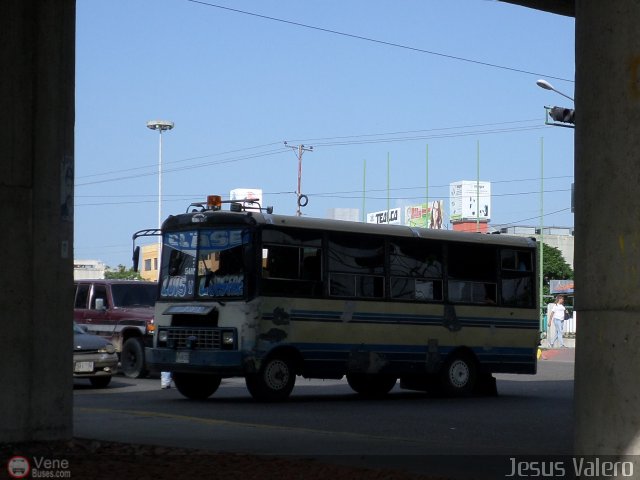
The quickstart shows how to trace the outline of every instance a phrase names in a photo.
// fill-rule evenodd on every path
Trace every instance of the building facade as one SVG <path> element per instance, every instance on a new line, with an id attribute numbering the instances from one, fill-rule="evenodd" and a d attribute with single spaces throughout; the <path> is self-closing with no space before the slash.
<path id="1" fill-rule="evenodd" d="M 160 246 L 157 242 L 152 244 L 142 245 L 140 249 L 140 256 L 138 268 L 140 275 L 144 280 L 153 281 L 157 281 L 158 279 L 159 258 Z"/>

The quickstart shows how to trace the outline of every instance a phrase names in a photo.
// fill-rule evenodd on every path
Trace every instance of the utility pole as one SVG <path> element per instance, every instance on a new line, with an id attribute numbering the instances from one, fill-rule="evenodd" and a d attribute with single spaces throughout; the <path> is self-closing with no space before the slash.
<path id="1" fill-rule="evenodd" d="M 285 140 L 284 145 L 297 151 L 298 164 L 297 187 L 297 195 L 296 202 L 297 206 L 296 213 L 297 216 L 301 216 L 301 207 L 306 206 L 308 202 L 308 198 L 304 195 L 301 194 L 302 163 L 302 157 L 304 152 L 309 151 L 313 151 L 313 146 L 306 146 L 302 144 L 296 146 L 294 145 L 288 145 Z"/>

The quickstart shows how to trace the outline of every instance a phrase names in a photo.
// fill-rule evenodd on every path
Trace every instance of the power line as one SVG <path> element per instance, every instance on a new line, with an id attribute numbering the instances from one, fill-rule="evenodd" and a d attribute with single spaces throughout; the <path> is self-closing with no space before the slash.
<path id="1" fill-rule="evenodd" d="M 282 23 L 346 37 L 384 45 L 416 52 L 474 64 L 494 68 L 540 77 L 544 77 L 574 83 L 574 80 L 564 78 L 507 66 L 465 58 L 410 46 L 376 39 L 320 27 L 260 14 L 232 8 L 202 1 L 196 0 L 185 0 L 189 2 L 233 12 Z"/>
<path id="2" fill-rule="evenodd" d="M 492 227 L 501 227 L 510 226 L 527 221 L 539 219 L 540 215 L 536 216 L 518 220 L 511 222 L 500 224 L 491 224 Z M 545 217 L 568 211 L 572 208 L 568 207 L 552 212 L 546 213 L 542 216 Z"/>
<path id="3" fill-rule="evenodd" d="M 350 199 L 362 198 L 362 191 L 351 191 L 347 192 L 310 193 L 306 195 L 312 197 L 327 198 Z M 119 201 L 109 202 L 109 201 L 89 203 L 76 204 L 75 207 L 94 206 L 121 205 L 156 203 L 156 200 L 129 200 L 127 201 Z M 392 200 L 410 200 L 423 199 L 425 195 L 408 196 L 380 197 L 365 195 L 365 198 L 371 200 L 384 200 L 388 198 Z M 542 192 L 538 191 L 514 192 L 499 194 L 491 194 L 491 198 L 498 197 L 519 196 L 539 194 Z M 189 195 L 182 198 L 173 198 L 168 202 L 192 202 L 205 197 L 205 195 Z M 265 195 L 281 195 L 285 194 L 289 195 L 298 193 L 293 191 L 286 192 L 265 192 Z M 543 193 L 555 193 L 572 191 L 570 189 L 555 189 L 551 190 L 544 190 Z M 424 187 L 404 187 L 392 189 L 393 191 L 411 189 L 424 189 Z M 377 189 L 369 191 L 369 193 L 384 191 L 383 189 Z M 111 198 L 106 195 L 104 196 L 94 196 L 96 197 Z M 347 195 L 351 193 L 355 195 Z"/>
<path id="4" fill-rule="evenodd" d="M 330 142 L 323 143 L 318 141 L 315 145 L 319 147 L 341 146 L 354 145 L 401 142 L 423 140 L 434 139 L 453 138 L 470 136 L 475 135 L 485 135 L 501 133 L 508 133 L 530 131 L 548 128 L 551 125 L 538 125 L 532 126 L 487 130 L 477 130 L 473 131 L 443 134 L 427 135 L 379 139 Z"/>
<path id="5" fill-rule="evenodd" d="M 347 191 L 319 192 L 309 194 L 309 195 L 319 197 L 354 198 L 360 198 L 363 190 L 351 190 Z M 108 194 L 106 195 L 75 195 L 75 198 L 140 198 L 151 197 L 155 198 L 155 194 Z M 192 201 L 195 199 L 204 198 L 207 194 L 165 194 L 163 198 L 175 197 L 168 200 L 172 202 L 179 201 Z M 155 200 L 143 201 L 136 202 L 132 201 L 118 202 L 102 202 L 86 204 L 78 204 L 75 206 L 90 206 L 112 204 L 116 205 L 121 204 L 150 203 L 156 202 Z M 491 184 L 498 184 L 539 181 L 539 177 L 533 178 L 512 179 L 498 180 L 492 180 Z M 425 186 L 415 186 L 411 187 L 398 187 L 389 189 L 393 191 L 424 190 Z M 499 194 L 494 194 L 491 196 L 507 196 L 540 193 L 539 190 L 530 192 L 522 192 Z M 296 194 L 296 191 L 281 191 L 277 192 L 264 192 L 264 195 L 274 196 L 275 195 L 285 195 Z M 543 180 L 555 180 L 569 178 L 574 178 L 573 174 L 560 176 L 546 177 Z M 431 185 L 428 187 L 434 189 L 443 188 L 449 188 L 450 184 L 442 184 L 440 185 Z M 366 193 L 387 192 L 386 188 L 382 189 L 369 189 Z M 569 189 L 560 189 L 558 190 L 547 190 L 543 192 L 549 193 L 564 191 L 569 191 Z M 355 194 L 358 196 L 346 197 L 338 196 L 348 194 Z M 408 198 L 423 198 L 421 196 Z"/>
<path id="6" fill-rule="evenodd" d="M 492 184 L 505 183 L 512 183 L 532 181 L 539 181 L 540 177 L 535 178 L 516 179 L 500 180 L 491 181 Z M 361 194 L 363 190 L 351 190 L 349 191 L 343 191 L 327 192 L 313 193 L 309 194 L 317 196 L 322 195 L 345 194 L 353 193 L 357 194 Z M 418 189 L 424 191 L 425 186 L 415 186 L 413 187 L 398 187 L 390 189 L 391 191 L 406 190 L 414 190 Z M 552 179 L 554 180 L 566 178 L 574 178 L 573 174 L 561 176 L 546 177 L 543 179 Z M 449 188 L 450 184 L 443 184 L 441 185 L 429 185 L 429 188 Z M 380 189 L 371 189 L 367 190 L 368 193 L 377 192 L 386 192 L 387 188 L 382 188 Z M 265 194 L 274 195 L 282 193 L 293 193 L 291 192 L 265 192 Z M 539 193 L 538 189 L 537 193 Z"/>
<path id="7" fill-rule="evenodd" d="M 418 136 L 370 140 L 319 143 L 315 146 L 326 147 L 397 142 L 463 137 L 474 135 L 484 135 L 535 130 L 547 128 L 552 128 L 548 125 L 538 125 L 540 126 L 518 127 L 510 129 L 477 130 L 465 132 L 450 133 L 437 135 Z M 165 169 L 163 173 L 181 172 L 187 170 L 222 164 L 234 163 L 261 157 L 279 154 L 288 150 L 285 148 L 281 148 L 244 156 L 221 160 Z M 141 173 L 133 175 L 127 175 L 113 178 L 80 183 L 75 184 L 76 187 L 127 180 L 140 177 L 158 175 L 157 171 L 150 171 L 152 172 Z M 130 171 L 131 169 L 115 171 L 111 173 L 116 173 Z M 372 135 L 384 135 L 382 134 L 369 134 Z"/>
<path id="8" fill-rule="evenodd" d="M 203 163 L 189 166 L 178 167 L 165 170 L 163 173 L 181 172 L 187 170 L 202 168 L 208 166 L 218 165 L 230 163 L 235 163 L 251 159 L 283 153 L 287 149 L 277 149 L 271 151 L 259 153 L 251 155 L 229 159 Z M 77 187 L 126 180 L 146 176 L 154 176 L 158 174 L 157 172 L 149 172 L 147 173 L 142 173 L 135 175 L 122 176 L 110 179 L 98 180 L 90 182 L 78 183 L 74 184 Z"/>
<path id="9" fill-rule="evenodd" d="M 381 197 L 371 196 L 365 195 L 365 198 L 371 200 L 385 200 L 388 198 L 391 200 L 405 200 L 424 199 L 424 195 L 388 197 L 387 196 Z M 310 196 L 325 198 L 354 199 L 363 197 L 361 195 L 356 195 L 350 196 L 318 193 L 320 194 L 307 194 Z M 497 194 L 492 193 L 490 197 L 518 196 L 538 194 L 542 193 L 538 190 L 536 191 L 520 192 Z M 552 190 L 544 190 L 543 193 L 554 193 L 571 191 L 571 189 L 556 189 Z"/>
<path id="10" fill-rule="evenodd" d="M 516 120 L 512 121 L 481 124 L 423 129 L 381 133 L 376 133 L 342 136 L 328 137 L 306 140 L 292 140 L 293 142 L 306 143 L 317 141 L 342 140 L 345 139 L 357 139 L 363 137 L 374 137 L 400 135 L 414 133 L 445 131 L 472 128 L 490 127 L 504 125 L 535 122 L 539 125 L 540 119 L 529 119 L 525 120 Z M 219 156 L 278 145 L 283 142 L 272 142 L 270 143 L 231 150 L 224 152 L 220 152 L 165 162 L 165 165 L 177 164 L 189 161 L 212 157 Z M 82 179 L 148 169 L 153 169 L 153 172 L 141 175 L 135 175 L 127 178 L 133 178 L 136 176 L 151 175 L 156 173 L 157 166 L 155 163 L 136 167 L 114 170 L 76 177 L 76 179 Z M 208 162 L 202 165 L 211 165 Z"/>
<path id="11" fill-rule="evenodd" d="M 278 142 L 274 142 L 272 143 L 249 147 L 211 154 L 198 156 L 177 160 L 165 162 L 165 165 L 170 164 L 175 164 L 199 159 L 225 155 L 250 150 L 272 146 L 281 144 Z M 150 168 L 156 168 L 157 164 L 149 164 L 143 166 L 121 169 L 98 173 L 76 177 L 80 179 L 112 174 L 124 172 L 140 170 Z"/>
<path id="12" fill-rule="evenodd" d="M 497 122 L 459 126 L 447 127 L 442 127 L 426 129 L 410 130 L 394 132 L 376 133 L 353 135 L 315 138 L 297 140 L 291 140 L 295 142 L 319 142 L 331 140 L 354 139 L 352 138 L 381 136 L 402 135 L 414 133 L 432 132 L 462 129 L 473 128 L 488 127 L 536 122 L 536 126 L 540 124 L 540 118 L 534 118 L 536 119 L 517 120 L 501 122 Z"/>

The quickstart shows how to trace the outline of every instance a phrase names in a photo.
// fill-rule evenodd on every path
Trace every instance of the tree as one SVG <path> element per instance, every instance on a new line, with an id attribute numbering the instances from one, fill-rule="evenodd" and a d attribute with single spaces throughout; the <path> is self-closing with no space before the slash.
<path id="1" fill-rule="evenodd" d="M 119 264 L 116 270 L 112 269 L 108 266 L 105 272 L 105 279 L 133 280 L 142 280 L 142 278 L 138 272 L 133 271 L 133 267 L 128 269 L 123 265 Z"/>
<path id="2" fill-rule="evenodd" d="M 555 280 L 574 279 L 574 273 L 572 269 L 565 260 L 560 250 L 556 248 L 543 243 L 543 295 L 550 295 L 549 280 Z"/>

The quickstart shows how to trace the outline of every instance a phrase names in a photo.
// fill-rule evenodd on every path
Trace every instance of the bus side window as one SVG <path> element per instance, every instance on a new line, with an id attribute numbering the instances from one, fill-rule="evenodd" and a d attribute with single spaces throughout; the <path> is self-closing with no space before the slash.
<path id="1" fill-rule="evenodd" d="M 449 243 L 448 248 L 448 300 L 454 303 L 487 304 L 497 304 L 497 278 L 498 268 L 496 264 L 498 252 L 496 247 L 478 244 L 461 244 Z M 508 256 L 501 259 L 508 265 L 515 265 L 515 259 Z"/>
<path id="2" fill-rule="evenodd" d="M 501 280 L 501 292 L 502 304 L 507 306 L 530 307 L 534 305 L 534 293 L 535 289 L 534 285 L 532 253 L 529 251 L 508 249 L 504 248 L 501 253 L 501 265 L 502 269 Z"/>
<path id="3" fill-rule="evenodd" d="M 276 245 L 265 245 L 262 264 L 262 293 L 269 295 L 302 296 L 322 296 L 322 282 L 321 252 L 320 248 Z"/>
<path id="4" fill-rule="evenodd" d="M 330 296 L 377 298 L 383 298 L 385 293 L 385 251 L 383 238 L 375 236 L 362 236 L 338 232 L 332 232 L 329 237 L 328 254 L 328 266 L 329 292 Z"/>
<path id="5" fill-rule="evenodd" d="M 442 247 L 440 243 L 422 239 L 408 238 L 392 239 L 389 246 L 390 278 L 390 289 L 391 297 L 395 299 L 410 300 L 421 302 L 430 301 L 442 301 L 443 290 Z"/>
<path id="6" fill-rule="evenodd" d="M 288 279 L 299 279 L 299 247 L 278 246 L 272 245 L 268 247 L 267 269 L 269 278 Z"/>
<path id="7" fill-rule="evenodd" d="M 309 249 L 305 249 L 302 270 L 302 278 L 306 280 L 312 280 L 317 281 L 321 280 L 321 252 L 319 249 L 315 249 L 315 253 L 307 255 Z"/>

